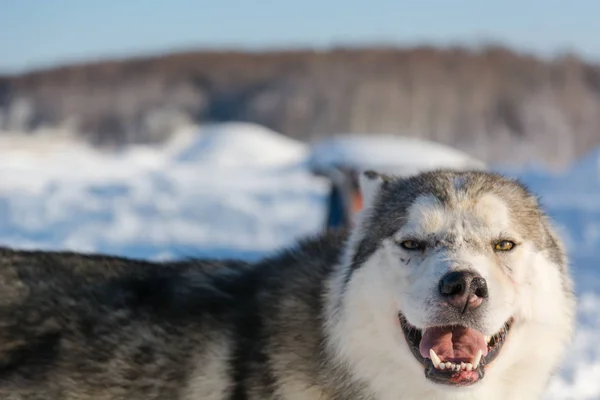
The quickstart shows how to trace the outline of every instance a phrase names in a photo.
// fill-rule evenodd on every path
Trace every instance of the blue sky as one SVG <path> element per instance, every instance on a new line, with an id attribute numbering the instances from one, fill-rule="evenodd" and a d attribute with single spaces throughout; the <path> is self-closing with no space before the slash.
<path id="1" fill-rule="evenodd" d="M 74 61 L 81 61 L 111 56 L 155 53 L 190 48 L 219 47 L 259 49 L 294 46 L 313 46 L 324 47 L 340 44 L 380 43 L 406 45 L 428 43 L 434 44 L 465 43 L 475 44 L 488 39 L 543 55 L 551 55 L 561 51 L 573 50 L 594 61 L 600 61 L 600 0 L 507 0 L 499 1 L 477 0 L 415 0 L 408 2 L 396 0 L 345 1 L 339 0 L 211 0 L 0 0 L 0 72 L 14 72 Z"/>

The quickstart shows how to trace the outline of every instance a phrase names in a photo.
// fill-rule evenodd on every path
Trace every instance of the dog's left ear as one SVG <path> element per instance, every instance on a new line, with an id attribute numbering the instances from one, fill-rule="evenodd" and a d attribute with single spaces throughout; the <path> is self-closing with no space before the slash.
<path id="1" fill-rule="evenodd" d="M 370 170 L 368 170 L 361 173 L 359 179 L 360 188 L 363 199 L 364 208 L 370 208 L 373 204 L 380 190 L 389 182 L 390 178 L 384 175 L 377 172 Z"/>

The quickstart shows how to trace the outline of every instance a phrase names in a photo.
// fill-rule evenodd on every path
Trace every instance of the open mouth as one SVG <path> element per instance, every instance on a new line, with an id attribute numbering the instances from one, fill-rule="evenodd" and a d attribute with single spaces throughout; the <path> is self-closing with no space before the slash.
<path id="1" fill-rule="evenodd" d="M 513 320 L 507 320 L 502 329 L 492 336 L 486 336 L 482 333 L 474 329 L 462 326 L 440 326 L 428 328 L 424 330 L 418 329 L 407 322 L 404 316 L 400 314 L 399 316 L 402 329 L 410 349 L 415 357 L 425 368 L 425 374 L 427 378 L 437 383 L 459 386 L 467 386 L 475 383 L 482 379 L 485 373 L 485 368 L 498 356 L 510 330 Z"/>

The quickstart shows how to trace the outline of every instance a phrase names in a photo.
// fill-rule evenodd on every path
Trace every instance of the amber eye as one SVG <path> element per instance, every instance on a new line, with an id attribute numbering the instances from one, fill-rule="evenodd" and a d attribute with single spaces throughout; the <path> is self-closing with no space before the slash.
<path id="1" fill-rule="evenodd" d="M 513 249 L 515 245 L 515 243 L 511 241 L 505 240 L 498 242 L 494 245 L 494 249 L 497 251 L 509 251 Z"/>
<path id="2" fill-rule="evenodd" d="M 420 249 L 423 247 L 422 243 L 416 240 L 405 240 L 400 243 L 401 247 L 402 247 L 407 250 L 415 250 Z"/>

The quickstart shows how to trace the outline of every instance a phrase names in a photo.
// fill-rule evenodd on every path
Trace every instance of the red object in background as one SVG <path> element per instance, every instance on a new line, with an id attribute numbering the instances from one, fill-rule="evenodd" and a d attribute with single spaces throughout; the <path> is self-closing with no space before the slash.
<path id="1" fill-rule="evenodd" d="M 363 199 L 360 190 L 354 192 L 353 196 L 352 207 L 352 212 L 353 214 L 359 212 L 363 207 Z"/>

